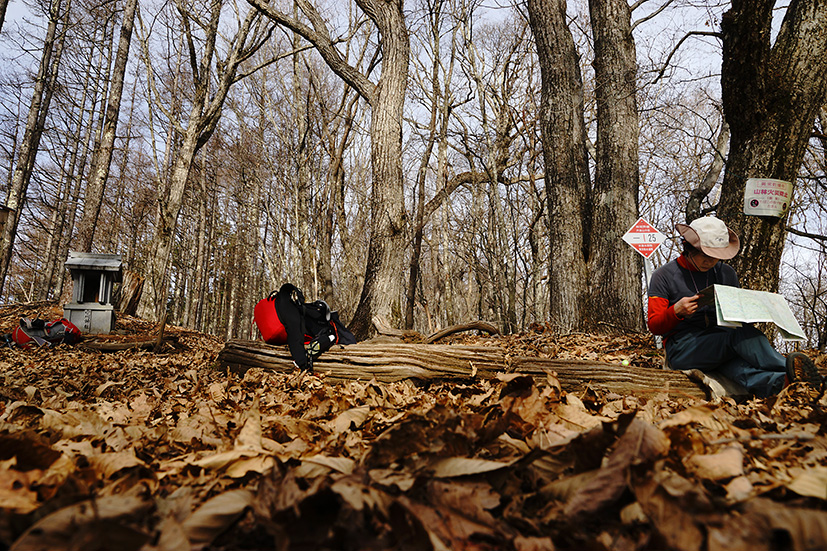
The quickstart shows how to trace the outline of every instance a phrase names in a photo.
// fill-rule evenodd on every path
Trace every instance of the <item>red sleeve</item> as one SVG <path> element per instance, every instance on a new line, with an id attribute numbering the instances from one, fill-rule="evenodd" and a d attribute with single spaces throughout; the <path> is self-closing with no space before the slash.
<path id="1" fill-rule="evenodd" d="M 663 335 L 671 331 L 681 320 L 674 311 L 674 306 L 670 306 L 668 300 L 661 297 L 653 296 L 648 298 L 648 316 L 647 321 L 649 329 L 653 334 L 659 335 Z"/>

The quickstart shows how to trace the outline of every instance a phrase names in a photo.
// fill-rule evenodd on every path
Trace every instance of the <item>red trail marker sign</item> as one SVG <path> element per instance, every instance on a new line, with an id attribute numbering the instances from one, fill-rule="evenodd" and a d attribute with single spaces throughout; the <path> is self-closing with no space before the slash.
<path id="1" fill-rule="evenodd" d="M 623 236 L 622 239 L 640 253 L 644 258 L 649 259 L 661 244 L 665 240 L 666 236 L 660 232 L 645 220 L 641 217 Z"/>

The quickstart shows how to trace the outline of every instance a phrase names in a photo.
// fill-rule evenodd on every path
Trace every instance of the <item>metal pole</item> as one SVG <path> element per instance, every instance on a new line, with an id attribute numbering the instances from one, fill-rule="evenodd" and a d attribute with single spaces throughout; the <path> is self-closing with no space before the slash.
<path id="1" fill-rule="evenodd" d="M 653 266 L 651 262 L 648 258 L 644 258 L 644 269 L 646 281 L 647 297 L 648 300 L 648 290 L 653 270 Z M 657 350 L 662 348 L 662 337 L 659 335 L 655 335 L 654 338 Z"/>

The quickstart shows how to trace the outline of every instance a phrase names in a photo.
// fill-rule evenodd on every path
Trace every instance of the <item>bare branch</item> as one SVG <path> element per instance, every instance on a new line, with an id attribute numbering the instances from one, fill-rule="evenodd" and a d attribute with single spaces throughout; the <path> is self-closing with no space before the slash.
<path id="1" fill-rule="evenodd" d="M 369 103 L 374 103 L 376 99 L 376 87 L 367 77 L 347 62 L 336 49 L 323 19 L 315 8 L 305 0 L 296 0 L 301 10 L 311 23 L 312 27 L 308 26 L 294 18 L 276 9 L 264 0 L 247 0 L 250 4 L 277 23 L 290 29 L 303 37 L 314 45 L 330 68 L 361 95 Z"/>
<path id="2" fill-rule="evenodd" d="M 631 24 L 631 31 L 635 30 L 637 26 L 652 19 L 658 15 L 674 2 L 674 0 L 668 0 L 666 2 L 653 12 L 642 18 L 636 21 Z M 630 12 L 633 12 L 637 8 L 649 0 L 639 0 L 630 6 Z"/>
<path id="3" fill-rule="evenodd" d="M 683 43 L 689 38 L 693 36 L 709 36 L 718 38 L 722 38 L 722 34 L 718 32 L 708 31 L 691 31 L 682 37 L 669 54 L 660 71 L 654 80 L 649 84 L 654 84 L 663 77 L 664 74 L 668 68 L 671 60 Z"/>
<path id="4" fill-rule="evenodd" d="M 806 232 L 799 230 L 789 226 L 785 226 L 785 230 L 790 233 L 803 237 L 818 241 L 821 241 L 827 243 L 827 236 L 823 235 Z"/>

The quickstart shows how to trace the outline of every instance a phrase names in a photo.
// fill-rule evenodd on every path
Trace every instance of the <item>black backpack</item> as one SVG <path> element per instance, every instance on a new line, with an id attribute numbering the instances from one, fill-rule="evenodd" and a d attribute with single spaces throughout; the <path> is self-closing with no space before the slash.
<path id="1" fill-rule="evenodd" d="M 256 322 L 266 341 L 264 326 L 283 325 L 287 344 L 294 362 L 301 370 L 312 370 L 312 361 L 335 344 L 350 345 L 358 341 L 339 319 L 338 312 L 330 310 L 329 306 L 322 300 L 306 303 L 302 292 L 292 284 L 284 283 L 279 290 L 270 294 L 266 299 L 262 299 L 256 309 Z M 276 320 L 264 318 L 272 316 L 274 306 Z M 267 341 L 273 344 L 284 344 L 271 339 Z M 272 327 L 267 327 L 267 332 L 272 334 Z"/>

